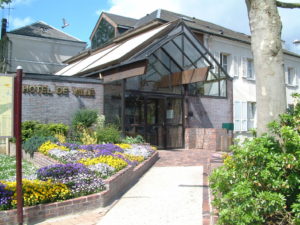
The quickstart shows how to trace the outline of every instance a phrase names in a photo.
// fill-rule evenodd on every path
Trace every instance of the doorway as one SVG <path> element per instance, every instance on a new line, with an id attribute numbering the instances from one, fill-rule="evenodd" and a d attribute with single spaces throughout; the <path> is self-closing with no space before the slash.
<path id="1" fill-rule="evenodd" d="M 125 96 L 125 134 L 131 136 L 141 135 L 149 143 L 156 146 L 160 149 L 166 149 L 183 148 L 183 100 L 181 96 L 163 96 L 147 94 L 137 94 L 131 93 Z"/>

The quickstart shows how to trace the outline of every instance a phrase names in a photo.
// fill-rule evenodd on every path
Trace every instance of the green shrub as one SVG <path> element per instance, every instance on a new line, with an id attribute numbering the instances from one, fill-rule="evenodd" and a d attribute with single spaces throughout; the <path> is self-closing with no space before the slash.
<path id="1" fill-rule="evenodd" d="M 37 127 L 36 131 L 34 133 L 35 135 L 40 136 L 54 136 L 56 134 L 62 134 L 66 136 L 68 132 L 69 128 L 70 127 L 66 125 L 61 123 L 51 123 L 47 124 L 38 124 Z"/>
<path id="2" fill-rule="evenodd" d="M 214 171 L 210 177 L 210 184 L 214 196 L 213 205 L 219 210 L 219 215 L 218 224 L 235 225 L 250 225 L 254 224 L 258 225 L 273 224 L 300 224 L 300 119 L 300 104 L 298 104 L 294 110 L 280 116 L 280 121 L 271 123 L 270 128 L 271 135 L 265 135 L 251 140 L 247 140 L 242 144 L 233 147 L 233 155 L 228 155 L 224 160 L 224 165 Z"/>
<path id="3" fill-rule="evenodd" d="M 126 136 L 125 139 L 122 140 L 121 143 L 132 144 L 136 144 L 145 143 L 145 142 L 142 136 L 140 135 L 138 135 L 135 137 Z"/>
<path id="4" fill-rule="evenodd" d="M 40 123 L 37 121 L 23 121 L 21 125 L 22 141 L 26 141 L 28 139 L 32 137 L 37 129 L 37 127 Z"/>
<path id="5" fill-rule="evenodd" d="M 34 136 L 53 136 L 56 134 L 60 134 L 67 135 L 69 128 L 70 127 L 61 123 L 54 123 L 44 124 L 37 121 L 25 121 L 23 122 L 22 123 L 22 141 L 24 142 L 30 138 Z"/>
<path id="6" fill-rule="evenodd" d="M 72 125 L 76 128 L 81 127 L 88 128 L 92 126 L 97 121 L 98 115 L 96 110 L 86 109 L 79 109 L 74 115 L 72 121 Z"/>
<path id="7" fill-rule="evenodd" d="M 115 127 L 117 126 L 112 125 L 108 125 L 104 127 L 103 128 L 97 129 L 96 134 L 97 138 L 97 142 L 100 143 L 120 143 L 121 137 L 121 132 Z"/>
<path id="8" fill-rule="evenodd" d="M 29 153 L 32 158 L 34 154 L 43 143 L 47 141 L 50 141 L 54 143 L 58 141 L 58 139 L 52 136 L 34 136 L 26 140 L 22 146 L 22 147 L 26 153 Z"/>

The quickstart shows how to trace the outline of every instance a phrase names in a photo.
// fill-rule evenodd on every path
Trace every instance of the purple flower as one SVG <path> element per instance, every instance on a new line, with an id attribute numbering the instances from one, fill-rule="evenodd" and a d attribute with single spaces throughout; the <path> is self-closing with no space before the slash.
<path id="1" fill-rule="evenodd" d="M 79 163 L 71 163 L 67 164 L 57 164 L 48 166 L 38 169 L 37 174 L 38 179 L 42 180 L 46 180 L 51 179 L 58 178 L 58 179 L 71 176 L 75 176 L 82 173 L 90 173 L 91 171 L 83 165 Z"/>
<path id="2" fill-rule="evenodd" d="M 9 209 L 13 194 L 14 194 L 13 191 L 12 191 L 5 189 L 6 186 L 4 184 L 0 183 L 0 209 Z"/>

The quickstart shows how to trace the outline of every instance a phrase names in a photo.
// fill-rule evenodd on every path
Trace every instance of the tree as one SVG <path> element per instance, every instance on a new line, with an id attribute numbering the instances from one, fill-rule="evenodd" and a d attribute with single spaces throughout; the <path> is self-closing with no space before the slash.
<path id="1" fill-rule="evenodd" d="M 274 0 L 246 0 L 251 34 L 251 44 L 254 60 L 254 68 L 256 72 L 256 89 L 257 111 L 257 129 L 258 135 L 267 132 L 267 124 L 272 121 L 278 118 L 278 115 L 284 113 L 286 109 L 286 94 L 284 70 L 283 54 L 281 40 L 281 35 L 282 25 L 277 7 L 290 8 L 300 8 L 300 3 L 287 3 Z"/>
<path id="2" fill-rule="evenodd" d="M 12 0 L 0 0 L 0 7 L 3 8 L 5 4 L 11 3 Z"/>

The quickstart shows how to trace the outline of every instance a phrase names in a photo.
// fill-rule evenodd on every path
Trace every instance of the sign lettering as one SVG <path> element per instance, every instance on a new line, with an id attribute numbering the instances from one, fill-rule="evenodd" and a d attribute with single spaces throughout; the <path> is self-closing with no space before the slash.
<path id="1" fill-rule="evenodd" d="M 48 85 L 23 85 L 22 87 L 24 95 L 25 94 L 34 94 L 51 95 L 55 94 L 60 95 L 68 95 L 71 93 L 76 96 L 87 97 L 95 97 L 96 93 L 94 88 L 82 88 L 74 87 L 70 88 L 65 86 L 56 86 L 53 91 Z"/>

